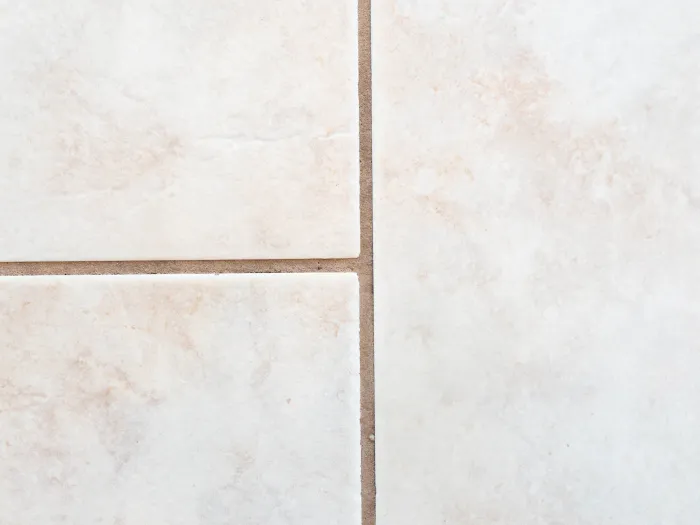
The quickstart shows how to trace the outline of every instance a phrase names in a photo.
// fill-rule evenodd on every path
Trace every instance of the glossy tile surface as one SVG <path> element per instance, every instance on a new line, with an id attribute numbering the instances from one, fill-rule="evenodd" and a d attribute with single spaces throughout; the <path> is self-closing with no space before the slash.
<path id="1" fill-rule="evenodd" d="M 121 2 L 31 0 L 20 2 L 0 1 L 0 260 L 227 259 L 353 257 L 359 252 L 357 62 L 357 5 L 355 0 L 318 0 L 300 3 L 276 0 L 234 1 L 129 0 Z"/>
<path id="2" fill-rule="evenodd" d="M 0 462 L 0 525 L 71 524 L 79 525 L 110 524 L 133 525 L 169 523 L 174 525 L 255 524 L 316 524 L 359 525 L 359 457 L 358 293 L 356 276 L 348 274 L 303 275 L 22 277 L 0 279 Z"/>
<path id="3" fill-rule="evenodd" d="M 615 525 L 697 524 L 700 514 L 700 383 L 696 377 L 700 361 L 700 46 L 700 4 L 692 1 L 638 2 L 627 0 L 374 0 L 373 5 L 373 64 L 374 112 L 377 459 L 378 525 L 404 524 L 537 525 Z"/>

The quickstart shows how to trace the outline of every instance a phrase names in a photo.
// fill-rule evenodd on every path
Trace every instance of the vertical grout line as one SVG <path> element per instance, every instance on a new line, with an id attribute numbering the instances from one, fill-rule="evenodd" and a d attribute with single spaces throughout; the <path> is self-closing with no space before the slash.
<path id="1" fill-rule="evenodd" d="M 359 129 L 360 192 L 361 254 L 359 259 L 358 272 L 360 283 L 360 362 L 361 378 L 360 382 L 361 414 L 361 435 L 362 525 L 376 525 L 375 447 L 374 443 L 375 421 L 374 396 L 374 306 L 373 263 L 373 195 L 372 150 L 371 35 L 371 0 L 358 0 L 358 83 Z"/>

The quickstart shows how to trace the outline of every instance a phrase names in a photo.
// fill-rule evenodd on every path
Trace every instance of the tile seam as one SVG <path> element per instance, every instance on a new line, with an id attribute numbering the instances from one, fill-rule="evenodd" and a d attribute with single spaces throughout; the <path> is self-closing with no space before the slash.
<path id="1" fill-rule="evenodd" d="M 313 259 L 224 260 L 174 260 L 152 261 L 84 261 L 0 262 L 0 276 L 28 275 L 107 275 L 197 273 L 213 274 L 220 273 L 317 273 L 340 272 L 358 272 L 360 264 L 359 259 Z"/>
<path id="2" fill-rule="evenodd" d="M 375 422 L 374 359 L 374 326 L 373 225 L 372 119 L 371 18 L 371 0 L 358 0 L 358 93 L 359 117 L 360 195 L 360 215 L 361 249 L 357 269 L 360 285 L 360 354 L 361 441 L 362 525 L 376 525 L 376 517 L 375 448 L 374 444 Z"/>

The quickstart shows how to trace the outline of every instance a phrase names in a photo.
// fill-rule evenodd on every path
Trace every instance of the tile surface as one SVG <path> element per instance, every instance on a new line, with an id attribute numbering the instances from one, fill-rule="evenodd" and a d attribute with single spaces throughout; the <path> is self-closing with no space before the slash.
<path id="1" fill-rule="evenodd" d="M 318 0 L 300 3 L 279 0 L 235 1 L 129 0 L 118 2 L 32 0 L 20 2 L 0 1 L 0 260 L 80 260 L 352 257 L 359 252 L 357 62 L 357 0 Z"/>
<path id="2" fill-rule="evenodd" d="M 307 524 L 359 525 L 359 461 L 358 293 L 356 276 L 349 274 L 306 275 L 25 277 L 0 279 L 0 468 L 0 525 L 71 524 L 79 525 L 112 524 L 128 525 Z"/>
<path id="3" fill-rule="evenodd" d="M 700 3 L 689 0 L 642 2 L 627 0 L 373 0 L 374 169 L 375 181 L 377 476 L 378 524 L 565 525 L 695 525 L 700 517 L 700 381 L 700 271 Z"/>

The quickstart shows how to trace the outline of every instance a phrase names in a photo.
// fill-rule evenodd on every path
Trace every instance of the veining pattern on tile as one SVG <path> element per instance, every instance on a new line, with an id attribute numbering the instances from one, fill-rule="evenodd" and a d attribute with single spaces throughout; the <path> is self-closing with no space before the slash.
<path id="1" fill-rule="evenodd" d="M 700 128 L 700 4 L 687 0 L 642 3 L 629 0 L 476 0 L 374 0 L 373 5 L 373 125 L 375 188 L 377 475 L 378 524 L 547 524 L 694 525 L 700 515 L 700 411 L 698 324 L 700 320 Z"/>
<path id="2" fill-rule="evenodd" d="M 306 3 L 260 0 L 255 2 L 155 0 L 109 3 L 80 0 L 64 5 L 48 0 L 20 2 L 0 1 L 0 217 L 0 260 L 226 259 L 352 257 L 359 251 L 358 113 L 357 104 L 357 6 L 355 0 L 320 0 Z"/>
<path id="3" fill-rule="evenodd" d="M 358 524 L 360 514 L 358 312 L 357 276 L 351 274 L 306 275 L 21 277 L 0 279 L 0 473 L 0 525 L 50 523 L 139 525 L 144 523 L 195 524 Z"/>

